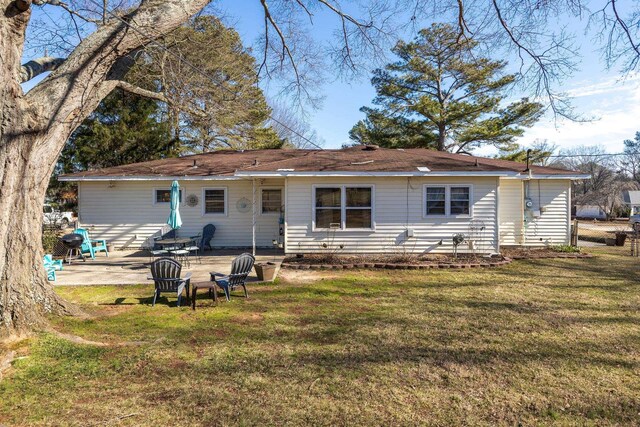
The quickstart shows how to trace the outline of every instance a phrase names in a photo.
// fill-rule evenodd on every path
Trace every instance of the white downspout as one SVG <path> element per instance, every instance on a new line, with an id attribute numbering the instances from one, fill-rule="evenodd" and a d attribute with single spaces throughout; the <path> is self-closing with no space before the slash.
<path id="1" fill-rule="evenodd" d="M 255 177 L 252 181 L 252 199 L 253 197 L 252 204 L 252 253 L 255 258 L 256 254 L 256 194 Z"/>

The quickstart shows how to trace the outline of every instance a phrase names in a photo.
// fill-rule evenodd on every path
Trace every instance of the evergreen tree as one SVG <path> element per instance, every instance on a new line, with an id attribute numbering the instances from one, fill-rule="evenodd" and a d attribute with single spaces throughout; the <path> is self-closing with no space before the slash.
<path id="1" fill-rule="evenodd" d="M 484 145 L 491 145 L 503 149 L 513 148 L 513 140 L 523 134 L 523 128 L 533 125 L 542 115 L 542 105 L 524 98 L 503 107 L 507 91 L 514 82 L 516 76 L 505 74 L 506 61 L 494 61 L 480 56 L 476 50 L 477 44 L 473 39 L 459 38 L 459 30 L 447 24 L 434 24 L 429 28 L 421 30 L 418 37 L 412 42 L 401 41 L 391 50 L 400 58 L 383 69 L 375 69 L 372 81 L 377 93 L 373 102 L 381 108 L 362 107 L 367 119 L 357 123 L 350 133 L 350 138 L 359 143 L 372 143 L 387 147 L 422 147 L 442 151 L 467 152 Z"/>
<path id="2" fill-rule="evenodd" d="M 168 157 L 177 154 L 179 146 L 178 141 L 171 136 L 169 124 L 161 119 L 161 111 L 158 102 L 126 92 L 116 90 L 106 97 L 92 114 L 80 125 L 67 142 L 61 153 L 48 189 L 48 196 L 58 200 L 63 200 L 62 194 L 75 191 L 75 184 L 57 181 L 57 175 L 92 169 L 108 167 Z"/>
<path id="3" fill-rule="evenodd" d="M 164 93 L 169 100 L 167 114 L 174 137 L 180 140 L 182 152 L 206 152 L 221 148 L 244 149 L 280 148 L 283 143 L 274 131 L 266 124 L 271 112 L 262 91 L 257 85 L 257 66 L 254 58 L 248 50 L 243 47 L 239 34 L 234 30 L 226 27 L 215 16 L 201 15 L 166 36 L 161 42 L 170 48 L 173 54 L 168 54 L 164 49 L 151 45 L 146 52 L 147 56 L 140 59 L 127 78 L 138 85 Z"/>

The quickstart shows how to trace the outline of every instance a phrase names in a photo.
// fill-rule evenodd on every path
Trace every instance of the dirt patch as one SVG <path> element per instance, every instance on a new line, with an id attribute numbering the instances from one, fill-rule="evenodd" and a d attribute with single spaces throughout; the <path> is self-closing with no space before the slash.
<path id="1" fill-rule="evenodd" d="M 280 279 L 285 281 L 298 283 L 301 284 L 323 280 L 328 280 L 333 279 L 339 276 L 334 274 L 329 274 L 325 272 L 315 271 L 309 271 L 285 269 L 281 269 L 279 276 Z"/>
<path id="2" fill-rule="evenodd" d="M 262 314 L 258 313 L 243 313 L 233 318 L 233 321 L 242 324 L 254 324 L 261 323 L 264 321 L 264 317 Z"/>
<path id="3" fill-rule="evenodd" d="M 563 252 L 550 248 L 503 248 L 502 252 L 504 256 L 514 259 L 525 259 L 548 258 L 589 258 L 593 255 L 587 253 L 583 253 L 578 251 L 574 252 Z"/>
<path id="4" fill-rule="evenodd" d="M 5 374 L 10 369 L 15 358 L 17 353 L 14 351 L 10 351 L 6 353 L 1 355 L 0 356 L 0 379 L 1 381 Z"/>

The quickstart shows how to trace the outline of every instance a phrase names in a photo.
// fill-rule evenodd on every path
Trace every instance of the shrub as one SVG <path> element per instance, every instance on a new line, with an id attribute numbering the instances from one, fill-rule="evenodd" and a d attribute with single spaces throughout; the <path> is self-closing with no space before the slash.
<path id="1" fill-rule="evenodd" d="M 556 245 L 558 246 L 553 246 L 552 248 L 555 252 L 568 253 L 578 253 L 581 251 L 579 247 L 568 245 Z"/>
<path id="2" fill-rule="evenodd" d="M 45 253 L 53 253 L 54 247 L 58 240 L 58 236 L 59 232 L 56 228 L 50 227 L 44 227 L 42 235 L 42 242 Z"/>

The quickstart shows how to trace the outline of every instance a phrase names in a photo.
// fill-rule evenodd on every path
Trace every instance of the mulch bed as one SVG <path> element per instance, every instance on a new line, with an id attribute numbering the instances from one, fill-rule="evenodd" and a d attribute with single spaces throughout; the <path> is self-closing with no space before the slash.
<path id="1" fill-rule="evenodd" d="M 286 257 L 280 267 L 287 269 L 304 270 L 332 270 L 355 269 L 388 269 L 411 270 L 434 269 L 460 269 L 498 267 L 510 264 L 512 260 L 557 258 L 564 259 L 592 258 L 592 254 L 582 253 L 568 253 L 555 251 L 551 249 L 518 249 L 504 250 L 502 255 L 489 258 L 465 255 L 460 255 L 456 258 L 451 255 L 425 255 L 412 258 L 413 257 L 353 256 L 340 255 L 329 258 L 321 256 Z"/>
<path id="2" fill-rule="evenodd" d="M 533 248 L 529 249 L 525 248 L 511 248 L 502 250 L 503 255 L 515 260 L 530 259 L 540 259 L 561 258 L 565 259 L 592 258 L 593 254 L 576 252 L 574 253 L 560 252 L 547 248 Z"/>
<path id="3" fill-rule="evenodd" d="M 325 257 L 307 256 L 302 258 L 292 257 L 285 258 L 281 268 L 303 270 L 330 270 L 353 269 L 391 269 L 408 270 L 431 269 L 459 269 L 503 266 L 511 262 L 511 258 L 499 256 L 488 258 L 461 255 L 457 258 L 447 255 L 408 257 L 403 258 L 364 256 L 336 256 L 329 259 Z"/>

